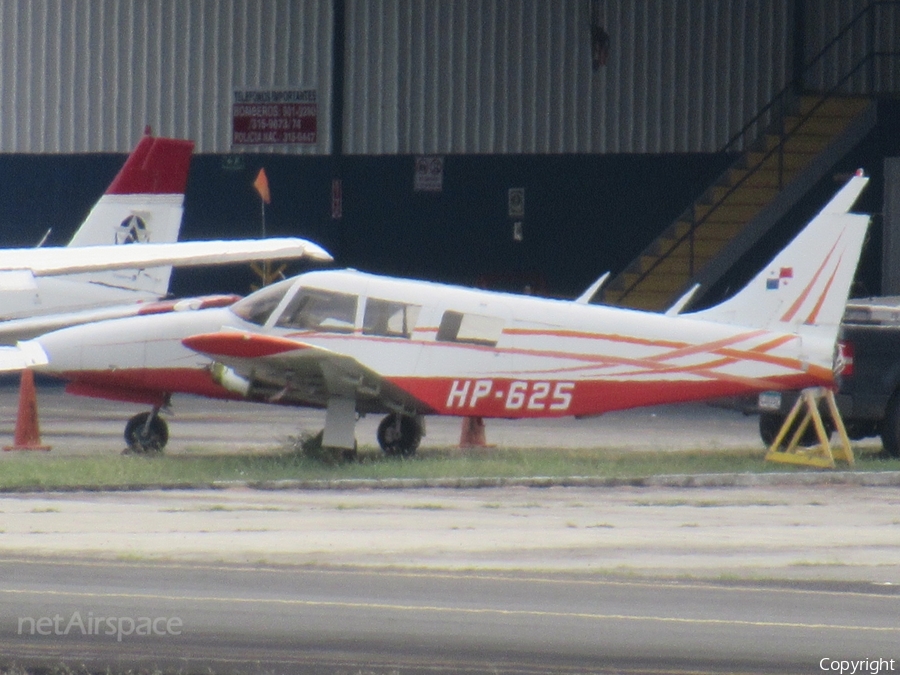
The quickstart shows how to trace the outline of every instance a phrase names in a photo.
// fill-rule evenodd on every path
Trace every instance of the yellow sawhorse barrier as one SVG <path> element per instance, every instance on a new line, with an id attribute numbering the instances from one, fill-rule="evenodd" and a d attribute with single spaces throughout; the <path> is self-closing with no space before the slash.
<path id="1" fill-rule="evenodd" d="M 835 460 L 846 461 L 851 467 L 854 463 L 854 456 L 846 430 L 836 405 L 834 394 L 830 389 L 823 387 L 816 387 L 803 390 L 767 452 L 765 460 L 825 468 L 835 468 Z M 825 428 L 819 408 L 819 403 L 823 398 L 826 402 L 828 411 L 839 437 L 838 447 L 832 449 L 830 437 Z M 800 441 L 811 422 L 814 426 L 819 444 L 809 447 L 800 446 Z M 805 408 L 805 413 L 799 425 L 791 432 L 792 427 L 802 408 Z M 782 444 L 790 432 L 790 439 L 785 449 L 780 449 Z"/>

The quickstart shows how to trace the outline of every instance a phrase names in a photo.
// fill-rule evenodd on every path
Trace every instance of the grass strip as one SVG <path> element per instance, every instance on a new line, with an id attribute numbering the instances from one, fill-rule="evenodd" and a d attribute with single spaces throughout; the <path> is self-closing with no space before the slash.
<path id="1" fill-rule="evenodd" d="M 308 456 L 302 452 L 282 447 L 268 452 L 213 454 L 200 450 L 190 453 L 153 456 L 73 456 L 46 454 L 4 455 L 0 461 L 0 490 L 38 488 L 47 489 L 198 485 L 227 481 L 255 482 L 300 480 L 504 478 L 567 477 L 621 478 L 679 474 L 809 472 L 817 470 L 763 461 L 765 450 L 642 451 L 601 449 L 424 448 L 414 458 L 402 460 L 387 458 L 376 449 L 362 448 L 356 461 L 344 462 Z M 874 452 L 858 451 L 854 471 L 900 471 L 900 460 L 883 458 Z"/>

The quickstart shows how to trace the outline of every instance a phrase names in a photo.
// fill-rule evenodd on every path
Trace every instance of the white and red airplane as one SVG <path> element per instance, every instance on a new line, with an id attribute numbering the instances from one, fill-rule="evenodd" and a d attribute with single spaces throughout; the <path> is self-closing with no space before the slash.
<path id="1" fill-rule="evenodd" d="M 176 243 L 181 229 L 184 196 L 193 146 L 191 141 L 150 136 L 148 130 L 66 247 L 0 249 L 0 343 L 8 344 L 66 326 L 139 313 L 157 312 L 166 307 L 155 302 L 167 295 L 172 266 L 189 266 L 304 257 L 330 261 L 328 254 L 313 243 L 294 238 Z M 207 304 L 231 304 L 237 296 L 214 296 L 203 300 Z"/>
<path id="2" fill-rule="evenodd" d="M 229 307 L 114 320 L 64 329 L 21 344 L 18 353 L 37 370 L 66 378 L 71 393 L 150 404 L 154 411 L 131 418 L 125 435 L 130 447 L 159 450 L 169 435 L 158 413 L 174 392 L 325 408 L 324 446 L 353 450 L 357 414 L 388 413 L 378 430 L 378 441 L 387 454 L 412 455 L 424 431 L 423 418 L 429 414 L 494 418 L 590 416 L 613 410 L 766 391 L 832 385 L 837 332 L 870 218 L 848 212 L 869 179 L 857 174 L 840 191 L 780 254 L 737 294 L 713 308 L 682 315 L 668 315 L 574 302 L 500 293 L 364 274 L 353 270 L 309 272 L 262 289 Z"/>

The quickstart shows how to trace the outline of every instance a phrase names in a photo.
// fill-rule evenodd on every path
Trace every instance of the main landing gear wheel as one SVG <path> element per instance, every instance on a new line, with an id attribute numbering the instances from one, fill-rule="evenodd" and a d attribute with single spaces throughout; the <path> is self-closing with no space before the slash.
<path id="1" fill-rule="evenodd" d="M 393 457 L 410 457 L 414 455 L 422 438 L 422 431 L 418 422 L 414 417 L 392 413 L 384 418 L 379 425 L 377 432 L 377 439 L 385 455 Z"/>
<path id="2" fill-rule="evenodd" d="M 894 394 L 890 400 L 887 406 L 886 414 L 881 423 L 880 433 L 882 440 L 884 452 L 886 456 L 894 458 L 900 458 L 900 392 Z"/>
<path id="3" fill-rule="evenodd" d="M 140 413 L 131 418 L 125 428 L 124 436 L 127 447 L 126 452 L 137 454 L 160 454 L 168 441 L 168 428 L 166 423 L 157 413 L 157 411 Z"/>

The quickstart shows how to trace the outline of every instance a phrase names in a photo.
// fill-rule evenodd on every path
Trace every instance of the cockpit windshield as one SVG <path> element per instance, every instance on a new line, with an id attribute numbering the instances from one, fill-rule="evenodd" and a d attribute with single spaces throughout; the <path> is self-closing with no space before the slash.
<path id="1" fill-rule="evenodd" d="M 327 332 L 351 333 L 354 329 L 359 296 L 314 288 L 300 288 L 275 323 L 277 327 Z"/>
<path id="2" fill-rule="evenodd" d="M 231 306 L 231 311 L 244 320 L 259 325 L 265 325 L 272 312 L 279 304 L 296 281 L 296 279 L 288 279 L 263 288 L 255 292 Z"/>

